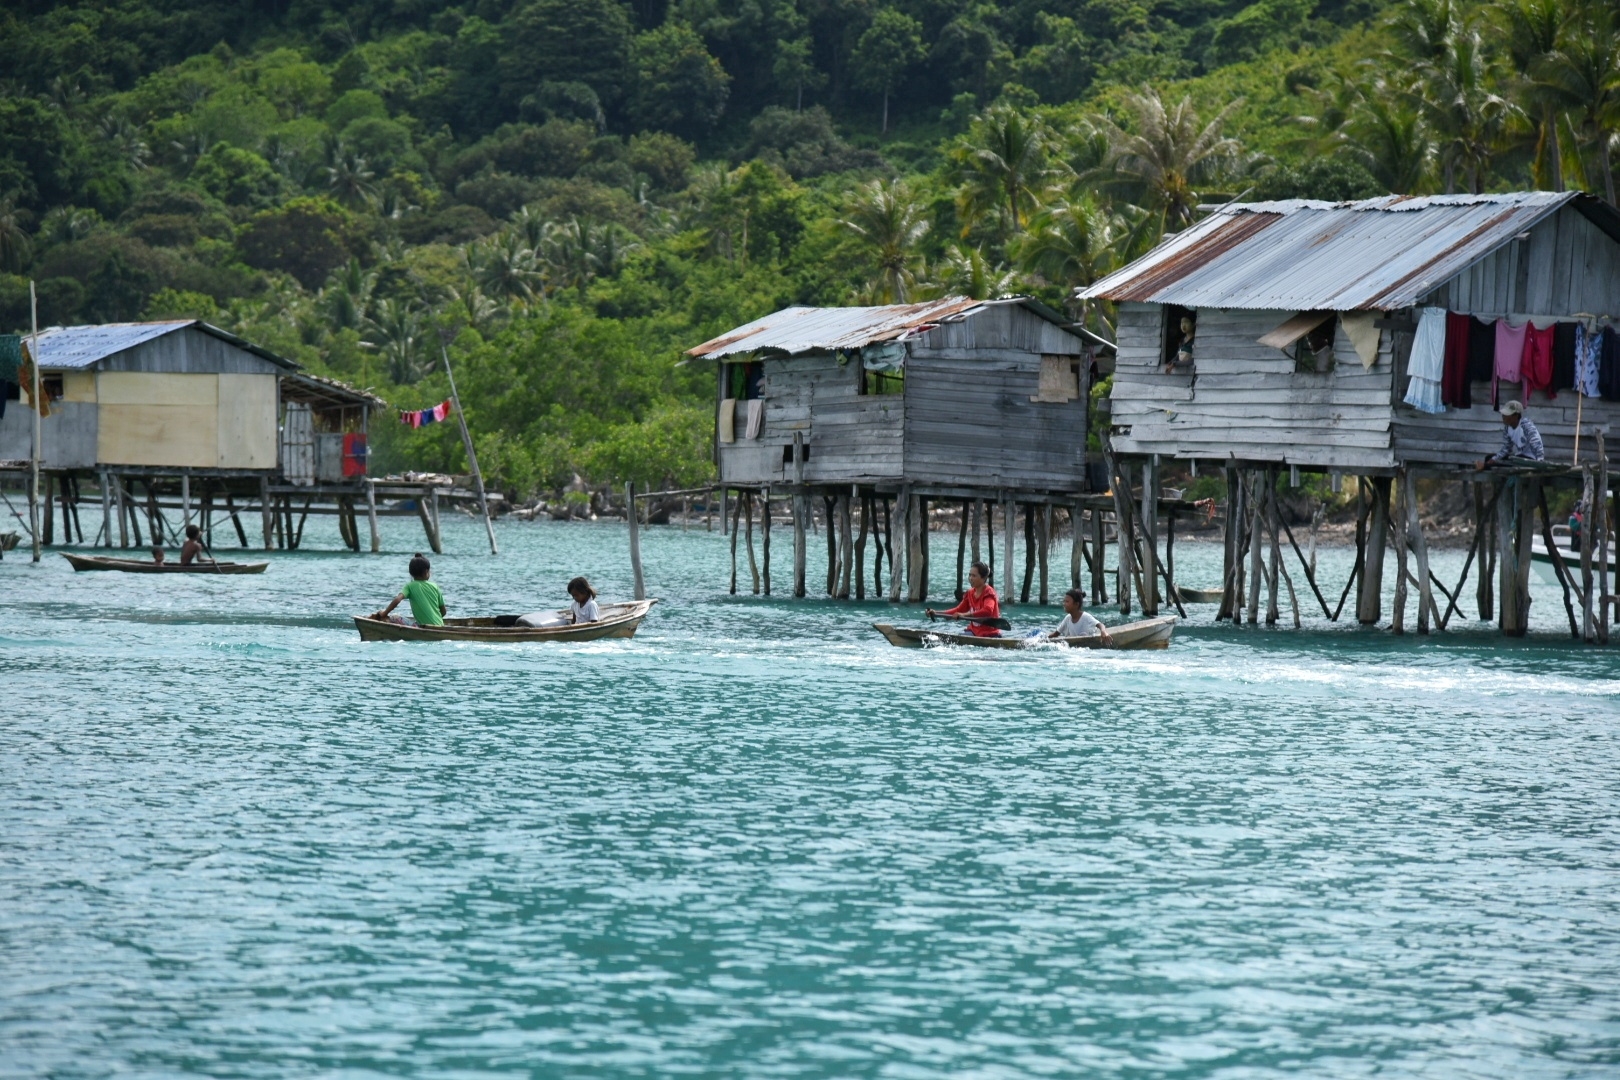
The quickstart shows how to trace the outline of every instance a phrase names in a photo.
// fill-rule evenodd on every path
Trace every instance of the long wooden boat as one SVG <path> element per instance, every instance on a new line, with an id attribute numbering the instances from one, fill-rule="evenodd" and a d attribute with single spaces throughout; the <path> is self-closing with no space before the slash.
<path id="1" fill-rule="evenodd" d="M 1224 598 L 1224 589 L 1206 589 L 1177 586 L 1177 592 L 1183 603 L 1220 603 Z"/>
<path id="2" fill-rule="evenodd" d="M 261 574 L 268 567 L 268 562 L 245 563 L 225 562 L 195 562 L 188 565 L 166 562 L 160 564 L 153 561 L 62 553 L 76 571 L 113 571 L 154 574 L 174 574 L 178 573 L 216 575 Z"/>
<path id="3" fill-rule="evenodd" d="M 20 534 L 13 531 L 7 532 L 0 532 L 0 551 L 9 551 L 15 549 L 18 545 L 20 541 Z"/>
<path id="4" fill-rule="evenodd" d="M 1110 642 L 1106 645 L 1101 637 L 1032 638 L 1017 636 L 989 638 L 925 628 L 901 627 L 883 623 L 872 624 L 891 644 L 901 647 L 925 647 L 942 644 L 1001 649 L 1021 649 L 1034 646 L 1060 644 L 1075 648 L 1130 650 L 1168 648 L 1178 617 L 1171 615 L 1109 627 Z"/>
<path id="5" fill-rule="evenodd" d="M 498 642 L 574 642 L 633 637 L 657 599 L 625 603 L 600 605 L 600 621 L 585 624 L 540 628 L 504 624 L 509 617 L 490 616 L 446 619 L 444 626 L 421 626 L 397 623 L 368 616 L 354 616 L 353 621 L 363 641 L 435 641 L 444 640 Z"/>

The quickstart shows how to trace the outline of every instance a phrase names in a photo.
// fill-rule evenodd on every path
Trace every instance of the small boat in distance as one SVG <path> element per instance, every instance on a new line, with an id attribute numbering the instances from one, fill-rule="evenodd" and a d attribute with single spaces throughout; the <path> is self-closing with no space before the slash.
<path id="1" fill-rule="evenodd" d="M 447 618 L 443 626 L 420 626 L 376 619 L 369 616 L 354 616 L 353 621 L 363 641 L 434 641 L 531 642 L 546 641 L 573 642 L 632 637 L 657 599 L 625 603 L 600 605 L 601 619 L 591 623 L 542 627 L 515 626 L 513 616 L 489 616 L 466 618 Z M 566 611 L 558 611 L 557 616 L 566 617 Z"/>
<path id="2" fill-rule="evenodd" d="M 268 562 L 245 563 L 225 562 L 197 562 L 187 565 L 167 562 L 157 563 L 153 561 L 61 553 L 70 563 L 76 571 L 117 571 L 135 573 L 173 574 L 178 573 L 221 575 L 261 574 L 268 567 Z"/>
<path id="3" fill-rule="evenodd" d="M 1577 540 L 1566 525 L 1553 525 L 1550 530 L 1566 570 L 1579 575 L 1581 564 L 1581 555 L 1576 546 Z M 1554 585 L 1559 583 L 1551 552 L 1540 532 L 1533 535 L 1531 543 L 1531 560 L 1539 578 Z M 1600 575 L 1610 571 L 1618 552 L 1611 547 L 1608 560 L 1603 560 L 1601 550 L 1594 550 L 1592 554 L 1594 573 Z"/>
<path id="4" fill-rule="evenodd" d="M 1109 627 L 1110 643 L 1105 644 L 1100 636 L 1055 638 L 1011 636 L 1001 637 L 985 637 L 921 628 L 901 627 L 883 623 L 872 624 L 892 645 L 903 647 L 925 647 L 943 644 L 1002 649 L 1020 649 L 1055 644 L 1076 648 L 1128 650 L 1168 648 L 1177 617 L 1170 615 Z"/>
<path id="5" fill-rule="evenodd" d="M 1209 589 L 1193 588 L 1177 585 L 1177 592 L 1183 603 L 1220 603 L 1224 598 L 1224 589 Z"/>

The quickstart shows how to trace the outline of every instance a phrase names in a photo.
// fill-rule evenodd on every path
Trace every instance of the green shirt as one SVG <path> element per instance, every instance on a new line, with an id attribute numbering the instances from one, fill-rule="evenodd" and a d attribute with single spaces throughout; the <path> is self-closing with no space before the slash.
<path id="1" fill-rule="evenodd" d="M 402 594 L 409 600 L 413 616 L 418 625 L 427 626 L 442 626 L 444 622 L 441 612 L 443 604 L 443 596 L 437 585 L 428 580 L 418 580 L 412 579 L 402 590 Z"/>

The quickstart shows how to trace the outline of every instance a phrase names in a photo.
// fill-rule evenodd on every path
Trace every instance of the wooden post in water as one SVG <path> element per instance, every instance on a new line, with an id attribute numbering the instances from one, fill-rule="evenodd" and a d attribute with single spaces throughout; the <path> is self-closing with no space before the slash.
<path id="1" fill-rule="evenodd" d="M 732 517 L 729 534 L 730 544 L 730 561 L 729 594 L 734 596 L 737 592 L 737 552 L 738 538 L 741 531 L 738 527 L 742 511 L 743 500 L 740 491 L 738 496 L 731 508 Z M 723 521 L 722 535 L 726 535 Z"/>
<path id="2" fill-rule="evenodd" d="M 909 510 L 911 502 L 910 485 L 903 485 L 893 507 L 899 519 L 894 522 L 889 540 L 890 554 L 890 601 L 895 604 L 900 600 L 902 589 L 908 585 L 904 577 L 905 561 L 909 556 Z"/>
<path id="3" fill-rule="evenodd" d="M 111 497 L 109 476 L 106 470 L 102 470 L 99 475 L 99 482 L 103 513 L 102 536 L 108 549 L 112 547 Z"/>
<path id="4" fill-rule="evenodd" d="M 854 551 L 852 494 L 844 493 L 838 498 L 840 560 L 837 599 L 850 600 L 855 558 Z"/>
<path id="5" fill-rule="evenodd" d="M 1129 507 L 1131 495 L 1125 474 L 1114 459 L 1111 452 L 1105 450 L 1105 460 L 1110 477 L 1116 518 L 1116 548 L 1117 554 L 1116 593 L 1121 614 L 1128 615 L 1131 609 L 1131 592 L 1135 558 L 1134 553 L 1135 536 Z"/>
<path id="6" fill-rule="evenodd" d="M 1263 525 L 1269 506 L 1268 493 L 1263 485 L 1268 476 L 1266 470 L 1257 470 L 1250 470 L 1249 522 L 1248 526 L 1249 564 L 1248 568 L 1249 590 L 1247 598 L 1246 617 L 1251 627 L 1260 620 L 1260 601 L 1265 585 L 1263 542 L 1265 535 Z"/>
<path id="7" fill-rule="evenodd" d="M 646 599 L 646 593 L 639 542 L 639 525 L 635 507 L 635 501 L 633 483 L 626 483 L 627 517 L 629 550 L 633 580 L 633 598 L 638 601 Z"/>
<path id="8" fill-rule="evenodd" d="M 1389 533 L 1391 478 L 1377 477 L 1371 480 L 1372 493 L 1367 536 L 1367 548 L 1363 562 L 1363 570 L 1357 610 L 1358 621 L 1364 625 L 1376 625 L 1382 618 L 1382 588 L 1386 543 Z"/>
<path id="9" fill-rule="evenodd" d="M 836 514 L 836 496 L 823 495 L 822 500 L 823 513 L 827 524 L 826 536 L 827 558 L 826 583 L 826 596 L 836 597 L 838 574 L 838 552 Z"/>
<path id="10" fill-rule="evenodd" d="M 1142 532 L 1143 586 L 1142 606 L 1144 615 L 1153 617 L 1158 615 L 1161 599 L 1159 585 L 1157 526 L 1160 480 L 1159 455 L 1150 456 L 1142 465 L 1143 487 L 1139 514 Z"/>
<path id="11" fill-rule="evenodd" d="M 890 507 L 889 500 L 874 494 L 872 503 L 874 551 L 873 568 L 873 597 L 880 599 L 884 596 L 882 577 L 885 558 L 892 560 L 892 545 L 890 529 Z M 881 529 L 878 521 L 881 513 Z"/>
<path id="12" fill-rule="evenodd" d="M 1404 633 L 1404 624 L 1408 571 L 1407 566 L 1408 520 L 1404 505 L 1408 477 L 1403 469 L 1398 476 L 1399 494 L 1402 504 L 1398 511 L 1389 516 L 1389 526 L 1397 560 L 1397 582 L 1395 588 L 1390 629 L 1396 634 Z"/>
<path id="13" fill-rule="evenodd" d="M 1487 482 L 1475 480 L 1473 484 L 1474 494 L 1474 508 L 1479 550 L 1479 571 L 1476 589 L 1476 600 L 1479 620 L 1486 621 L 1494 618 L 1493 580 L 1496 554 L 1495 533 L 1496 515 L 1486 513 L 1485 489 Z"/>
<path id="14" fill-rule="evenodd" d="M 1076 500 L 1068 507 L 1071 529 L 1070 578 L 1070 589 L 1078 589 L 1082 588 L 1082 572 L 1085 556 L 1083 513 L 1080 502 Z"/>
<path id="15" fill-rule="evenodd" d="M 745 501 L 745 544 L 750 571 L 752 595 L 759 595 L 761 590 L 761 578 L 759 566 L 755 554 L 753 534 L 754 512 L 754 494 L 751 490 L 744 493 L 742 497 Z"/>
<path id="16" fill-rule="evenodd" d="M 1229 465 L 1223 468 L 1226 491 L 1223 535 L 1222 598 L 1217 610 L 1216 621 L 1232 618 L 1235 610 L 1238 541 L 1241 517 L 1241 480 L 1236 469 Z"/>
<path id="17" fill-rule="evenodd" d="M 1024 568 L 1020 598 L 1020 602 L 1026 604 L 1030 602 L 1032 584 L 1038 561 L 1035 512 L 1033 503 L 1024 503 L 1024 533 L 1025 545 Z"/>
<path id="18" fill-rule="evenodd" d="M 726 536 L 730 514 L 729 497 L 729 489 L 724 486 L 720 488 L 721 498 L 721 509 L 720 518 L 722 537 Z"/>
<path id="19" fill-rule="evenodd" d="M 762 517 L 762 578 L 763 594 L 767 597 L 771 595 L 771 528 L 772 524 L 769 486 L 762 489 L 763 512 Z M 683 531 L 686 530 L 683 516 Z"/>
<path id="20" fill-rule="evenodd" d="M 365 481 L 366 498 L 370 536 L 370 549 L 372 553 L 379 553 L 381 545 L 376 500 L 375 481 L 367 477 Z"/>
<path id="21" fill-rule="evenodd" d="M 182 517 L 183 515 L 182 530 L 191 524 L 191 515 L 190 478 L 189 471 L 181 473 Z"/>
<path id="22" fill-rule="evenodd" d="M 803 487 L 805 478 L 804 443 L 802 432 L 795 432 L 793 438 L 793 474 L 794 492 L 792 501 L 794 538 L 793 577 L 792 594 L 794 598 L 804 598 L 806 594 L 806 533 L 805 518 L 807 514 L 807 501 Z"/>
<path id="23" fill-rule="evenodd" d="M 1274 466 L 1265 473 L 1267 483 L 1266 496 L 1266 526 L 1270 536 L 1270 546 L 1267 573 L 1267 602 L 1266 625 L 1275 625 L 1280 616 L 1279 597 L 1281 561 L 1280 538 L 1280 511 L 1276 490 L 1278 474 Z"/>
<path id="24" fill-rule="evenodd" d="M 1003 575 L 1000 599 L 1003 606 L 1011 606 L 1015 600 L 1014 585 L 1014 533 L 1016 514 L 1015 505 L 1004 492 L 1001 497 L 1003 516 Z"/>
<path id="25" fill-rule="evenodd" d="M 853 574 L 854 594 L 857 601 L 864 600 L 866 595 L 865 567 L 866 551 L 871 524 L 871 498 L 861 495 L 858 488 L 853 489 L 851 497 L 857 502 L 859 509 L 859 532 L 854 547 L 854 561 Z"/>
<path id="26" fill-rule="evenodd" d="M 1106 576 L 1106 526 L 1101 508 L 1093 508 L 1089 513 L 1089 522 L 1091 530 L 1091 603 L 1099 605 L 1107 604 Z"/>
<path id="27" fill-rule="evenodd" d="M 119 539 L 119 546 L 125 549 L 129 548 L 128 521 L 128 513 L 122 477 L 112 477 L 111 474 L 106 474 L 114 485 L 114 496 L 115 510 L 118 517 Z"/>
<path id="28" fill-rule="evenodd" d="M 1408 544 L 1413 556 L 1415 572 L 1418 582 L 1418 633 L 1425 636 L 1430 632 L 1431 620 L 1438 627 L 1440 619 L 1432 589 L 1432 581 L 1425 538 L 1422 530 L 1415 481 L 1409 474 L 1403 474 L 1402 486 L 1405 491 L 1404 500 L 1408 521 Z"/>
<path id="29" fill-rule="evenodd" d="M 963 499 L 961 503 L 961 515 L 956 562 L 956 574 L 954 594 L 955 598 L 959 603 L 964 593 L 964 579 L 967 557 L 967 545 L 970 522 L 970 501 Z"/>
<path id="30" fill-rule="evenodd" d="M 1593 502 L 1589 507 L 1589 514 L 1596 516 L 1598 533 L 1597 546 L 1598 553 L 1596 590 L 1599 609 L 1597 628 L 1597 639 L 1599 644 L 1608 645 L 1610 626 L 1610 607 L 1607 577 L 1604 568 L 1608 565 L 1611 531 L 1608 464 L 1603 434 L 1600 429 L 1596 435 L 1596 454 L 1598 462 L 1598 481 Z"/>
<path id="31" fill-rule="evenodd" d="M 1499 579 L 1498 583 L 1500 616 L 1499 621 L 1503 634 L 1514 637 L 1523 636 L 1528 630 L 1530 596 L 1528 588 L 1531 539 L 1533 535 L 1534 502 L 1533 481 L 1523 477 L 1507 477 L 1498 512 L 1498 527 L 1500 532 Z"/>
<path id="32" fill-rule="evenodd" d="M 38 328 L 37 296 L 34 281 L 30 278 L 29 287 L 31 322 L 31 336 L 29 351 L 32 380 L 29 397 L 32 429 L 31 460 L 31 482 L 29 490 L 30 531 L 32 543 L 32 562 L 39 563 L 42 557 L 42 547 L 40 509 L 42 450 L 42 421 L 41 408 L 42 396 Z M 48 496 L 44 504 L 47 529 L 49 524 L 49 503 Z"/>
<path id="33" fill-rule="evenodd" d="M 1596 497 L 1596 478 L 1594 466 L 1589 465 L 1582 468 L 1583 477 L 1582 502 L 1584 508 L 1579 539 L 1580 543 L 1581 578 L 1581 614 L 1582 640 L 1589 645 L 1596 641 L 1596 610 L 1597 602 L 1593 587 L 1593 551 L 1596 534 L 1595 520 L 1603 511 Z"/>
<path id="34" fill-rule="evenodd" d="M 971 505 L 972 516 L 971 531 L 971 555 L 970 564 L 983 561 L 981 550 L 981 535 L 985 504 L 983 499 L 974 499 Z"/>
<path id="35" fill-rule="evenodd" d="M 470 435 L 470 431 L 454 380 L 445 340 L 441 334 L 440 341 L 442 359 L 452 400 L 452 404 L 457 416 L 465 453 L 467 457 L 480 512 L 484 522 L 492 556 L 498 554 L 496 539 L 493 529 L 485 487 Z M 438 531 L 438 514 L 435 506 L 434 522 L 436 535 Z"/>
<path id="36" fill-rule="evenodd" d="M 1039 562 L 1038 578 L 1039 592 L 1039 605 L 1046 606 L 1050 601 L 1049 596 L 1050 546 L 1053 510 L 1050 502 L 1041 503 L 1042 510 L 1037 539 L 1037 546 Z"/>

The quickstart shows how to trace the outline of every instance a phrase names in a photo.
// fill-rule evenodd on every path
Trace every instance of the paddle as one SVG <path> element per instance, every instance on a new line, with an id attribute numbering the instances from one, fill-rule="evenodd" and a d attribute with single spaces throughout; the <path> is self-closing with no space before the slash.
<path id="1" fill-rule="evenodd" d="M 928 616 L 931 622 L 937 619 L 959 619 L 969 623 L 993 627 L 999 630 L 1008 631 L 1013 629 L 1012 624 L 1004 618 L 988 618 L 964 616 L 950 616 L 928 611 Z"/>

